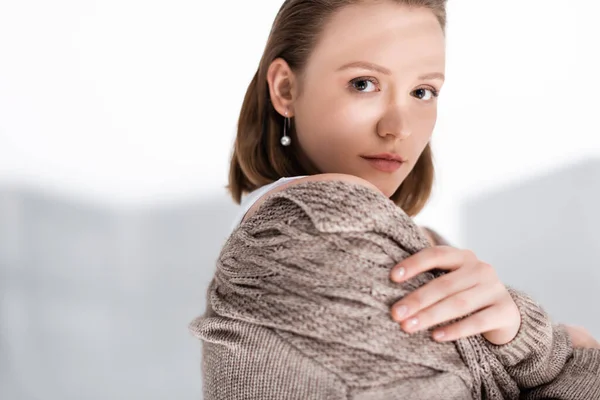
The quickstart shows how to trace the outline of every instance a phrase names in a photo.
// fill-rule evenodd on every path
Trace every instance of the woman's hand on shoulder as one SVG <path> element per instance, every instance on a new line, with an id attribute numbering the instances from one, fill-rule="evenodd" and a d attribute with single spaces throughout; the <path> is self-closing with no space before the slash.
<path id="1" fill-rule="evenodd" d="M 506 344 L 516 337 L 521 324 L 521 316 L 518 308 L 504 284 L 500 280 L 495 270 L 490 264 L 483 262 L 470 250 L 464 250 L 448 246 L 434 246 L 425 249 L 407 258 L 394 267 L 391 272 L 392 281 L 403 282 L 421 273 L 434 269 L 441 269 L 449 272 L 431 281 L 407 295 L 392 306 L 392 318 L 401 324 L 402 328 L 410 333 L 419 331 L 457 319 L 461 319 L 449 325 L 435 329 L 433 333 L 434 340 L 449 341 L 478 334 L 482 334 L 488 341 L 496 345 Z"/>

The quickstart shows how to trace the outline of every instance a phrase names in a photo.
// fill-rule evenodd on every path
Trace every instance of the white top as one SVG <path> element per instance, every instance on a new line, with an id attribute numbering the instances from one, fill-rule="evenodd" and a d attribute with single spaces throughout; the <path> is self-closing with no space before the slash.
<path id="1" fill-rule="evenodd" d="M 274 188 L 283 184 L 289 181 L 307 176 L 306 174 L 302 176 L 284 177 L 276 181 L 269 184 L 263 186 L 247 194 L 242 197 L 241 208 L 236 218 L 235 219 L 231 229 L 232 231 L 237 228 L 240 223 L 247 212 L 256 201 L 266 193 Z"/>

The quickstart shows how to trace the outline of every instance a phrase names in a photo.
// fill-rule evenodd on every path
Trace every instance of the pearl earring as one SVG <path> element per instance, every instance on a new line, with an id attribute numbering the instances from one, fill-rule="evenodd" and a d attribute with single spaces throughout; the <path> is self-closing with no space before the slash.
<path id="1" fill-rule="evenodd" d="M 289 128 L 290 122 L 290 120 L 288 116 L 287 117 L 288 113 L 286 110 L 285 115 L 283 132 L 283 136 L 281 139 L 281 144 L 284 146 L 289 146 L 291 143 L 291 139 L 288 135 L 287 137 L 287 132 Z"/>

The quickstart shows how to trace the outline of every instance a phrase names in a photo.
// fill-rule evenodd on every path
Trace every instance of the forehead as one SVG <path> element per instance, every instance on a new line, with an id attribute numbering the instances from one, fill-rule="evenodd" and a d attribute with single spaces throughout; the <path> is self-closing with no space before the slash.
<path id="1" fill-rule="evenodd" d="M 345 7 L 335 13 L 325 26 L 312 53 L 307 67 L 313 66 L 324 67 L 335 67 L 347 62 L 364 61 L 379 63 L 393 70 L 433 68 L 443 73 L 445 62 L 445 37 L 437 18 L 430 9 L 419 7 L 409 7 L 390 1 L 385 2 L 365 3 Z"/>

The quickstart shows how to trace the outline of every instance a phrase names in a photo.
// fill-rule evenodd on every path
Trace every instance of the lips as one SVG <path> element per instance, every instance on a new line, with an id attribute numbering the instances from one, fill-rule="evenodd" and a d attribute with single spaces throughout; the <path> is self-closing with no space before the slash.
<path id="1" fill-rule="evenodd" d="M 401 156 L 395 153 L 382 153 L 378 154 L 362 156 L 363 158 L 372 159 L 379 159 L 395 161 L 402 162 L 406 162 L 406 160 Z"/>
<path id="2" fill-rule="evenodd" d="M 371 166 L 380 171 L 387 172 L 393 172 L 400 168 L 403 164 L 403 162 L 391 159 L 381 158 L 374 158 L 362 157 L 368 161 Z"/>

